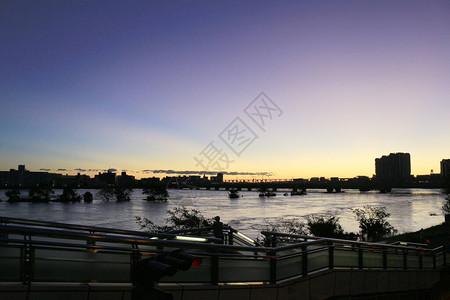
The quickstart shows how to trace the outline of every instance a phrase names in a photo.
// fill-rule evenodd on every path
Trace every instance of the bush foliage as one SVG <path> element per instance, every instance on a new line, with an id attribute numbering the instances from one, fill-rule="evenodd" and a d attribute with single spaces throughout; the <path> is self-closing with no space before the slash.
<path id="1" fill-rule="evenodd" d="M 177 207 L 171 210 L 167 210 L 168 217 L 165 220 L 166 224 L 162 226 L 159 226 L 153 223 L 154 222 L 147 218 L 136 217 L 136 223 L 140 225 L 141 229 L 151 232 L 165 232 L 173 230 L 182 229 L 191 229 L 203 227 L 210 227 L 214 221 L 211 219 L 209 219 L 203 216 L 199 210 L 193 209 L 189 210 L 184 206 L 182 207 Z"/>
<path id="2" fill-rule="evenodd" d="M 397 231 L 386 219 L 391 215 L 386 211 L 386 207 L 377 207 L 368 205 L 363 207 L 363 209 L 355 209 L 354 212 L 356 215 L 356 219 L 359 223 L 359 227 L 361 230 L 361 238 L 370 241 L 375 241 L 387 236 L 389 236 L 396 233 Z"/>

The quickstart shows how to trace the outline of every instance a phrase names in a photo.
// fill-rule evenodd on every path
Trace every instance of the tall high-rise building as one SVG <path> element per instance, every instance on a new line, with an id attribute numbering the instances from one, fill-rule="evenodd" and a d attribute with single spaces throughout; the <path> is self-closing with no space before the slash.
<path id="1" fill-rule="evenodd" d="M 440 169 L 440 173 L 443 178 L 449 177 L 450 175 L 450 159 L 443 159 L 440 163 L 441 168 Z"/>
<path id="2" fill-rule="evenodd" d="M 408 181 L 411 176 L 411 170 L 410 153 L 392 153 L 387 156 L 383 156 L 375 159 L 375 164 L 376 178 L 377 182 L 381 184 L 392 185 L 400 185 L 408 182 Z"/>

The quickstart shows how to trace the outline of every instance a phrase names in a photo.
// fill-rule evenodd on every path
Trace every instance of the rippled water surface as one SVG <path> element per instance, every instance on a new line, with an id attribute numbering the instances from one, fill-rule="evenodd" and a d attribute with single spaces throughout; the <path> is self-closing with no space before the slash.
<path id="1" fill-rule="evenodd" d="M 222 221 L 254 237 L 258 236 L 259 231 L 263 230 L 266 223 L 279 217 L 288 218 L 302 218 L 309 214 L 320 213 L 331 213 L 338 216 L 345 231 L 358 232 L 358 226 L 352 209 L 370 205 L 385 206 L 390 214 L 389 222 L 400 232 L 413 231 L 442 223 L 444 219 L 441 207 L 445 197 L 439 189 L 395 189 L 392 193 L 382 194 L 375 192 L 363 192 L 347 190 L 343 193 L 331 194 L 321 190 L 310 190 L 307 195 L 299 196 L 283 196 L 283 191 L 279 191 L 276 197 L 266 198 L 259 198 L 258 193 L 254 191 L 242 191 L 243 198 L 235 199 L 229 199 L 226 191 L 188 190 L 169 190 L 170 196 L 168 202 L 148 202 L 143 200 L 142 190 L 134 189 L 130 202 L 103 202 L 95 197 L 96 190 L 90 190 L 94 195 L 94 201 L 90 203 L 7 203 L 4 189 L 0 191 L 0 216 L 23 218 L 69 223 L 138 230 L 139 226 L 135 222 L 135 216 L 148 217 L 157 224 L 163 224 L 167 209 L 171 209 L 177 206 L 184 206 L 198 209 L 207 217 L 221 216 Z M 61 194 L 62 190 L 55 190 L 55 195 Z M 87 190 L 77 190 L 81 194 Z"/>

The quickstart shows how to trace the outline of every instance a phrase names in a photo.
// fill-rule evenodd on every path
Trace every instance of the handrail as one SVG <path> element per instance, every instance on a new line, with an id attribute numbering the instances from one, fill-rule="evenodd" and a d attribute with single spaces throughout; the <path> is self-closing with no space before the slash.
<path id="1" fill-rule="evenodd" d="M 258 247 L 249 247 L 214 244 L 209 244 L 198 242 L 182 241 L 174 240 L 156 239 L 134 238 L 127 236 L 122 236 L 102 234 L 91 234 L 83 232 L 77 232 L 61 230 L 34 228 L 29 228 L 20 226 L 0 225 L 0 231 L 25 235 L 34 235 L 46 237 L 66 238 L 68 239 L 73 238 L 81 240 L 93 240 L 105 242 L 114 242 L 126 244 L 136 244 L 136 243 L 149 245 L 160 246 L 192 247 L 197 248 L 237 250 L 246 251 L 262 250 Z M 271 249 L 266 249 L 267 250 L 261 252 L 267 252 Z"/>
<path id="2" fill-rule="evenodd" d="M 55 222 L 38 221 L 34 220 L 14 218 L 4 217 L 0 217 L 0 224 L 4 223 L 6 224 L 10 223 L 15 224 L 27 225 L 43 227 L 57 228 L 86 231 L 93 233 L 99 232 L 103 233 L 122 234 L 133 236 L 145 237 L 154 238 L 154 237 L 164 239 L 175 239 L 178 237 L 180 237 L 175 234 L 167 233 L 157 233 L 117 229 L 101 227 L 80 225 Z M 219 242 L 222 240 L 212 237 L 203 237 L 209 242 Z"/>
<path id="3" fill-rule="evenodd" d="M 35 226 L 48 227 L 69 229 L 86 231 L 93 232 L 101 232 L 119 234 L 126 234 L 140 236 L 156 237 L 167 238 L 172 238 L 176 236 L 175 234 L 167 233 L 154 233 L 138 231 L 127 230 L 117 229 L 103 227 L 80 225 L 64 223 L 43 221 L 39 221 L 27 219 L 14 218 L 4 217 L 0 217 L 0 223 L 7 223 L 28 225 Z"/>
<path id="4" fill-rule="evenodd" d="M 262 234 L 267 235 L 274 235 L 298 238 L 303 238 L 314 239 L 314 241 L 310 241 L 275 247 L 262 247 L 244 246 L 226 245 L 216 244 L 205 247 L 226 250 L 268 252 L 281 251 L 289 249 L 294 249 L 303 246 L 311 245 L 315 243 L 322 243 L 326 241 L 333 242 L 374 247 L 397 249 L 418 249 L 410 247 L 387 244 L 362 242 L 320 237 L 312 237 L 301 235 L 278 233 L 262 231 Z M 169 245 L 168 240 L 154 239 L 154 240 L 134 238 L 130 238 L 129 236 L 115 236 L 100 234 L 95 234 L 60 230 L 35 228 L 5 225 L 0 225 L 0 230 L 14 230 L 23 234 L 30 233 L 46 235 L 51 234 L 59 235 L 59 237 L 77 237 L 83 239 L 97 239 L 105 241 L 130 242 L 148 243 L 158 245 Z M 206 246 L 205 244 L 194 242 L 187 242 L 171 241 L 177 244 L 196 246 L 199 244 Z M 438 249 L 420 249 L 421 250 L 429 252 L 437 250 Z M 121 231 L 119 230 L 111 230 L 116 233 Z M 35 223 L 30 220 L 25 220 L 31 223 Z M 5 218 L 0 218 L 0 220 L 5 220 Z M 73 227 L 78 227 L 77 225 L 73 225 Z M 151 236 L 155 238 L 159 236 Z M 165 235 L 160 236 L 165 238 Z M 128 231 L 122 231 L 125 233 Z"/>
<path id="5" fill-rule="evenodd" d="M 129 263 L 120 260 L 127 270 L 133 272 L 133 264 L 141 259 L 141 255 L 150 256 L 167 252 L 175 247 L 208 259 L 207 269 L 202 270 L 204 278 L 212 284 L 218 284 L 220 270 L 227 267 L 226 263 L 222 264 L 222 260 L 236 260 L 231 264 L 231 270 L 236 271 L 241 267 L 240 260 L 245 261 L 242 267 L 256 262 L 256 266 L 265 266 L 261 281 L 275 283 L 279 280 L 297 276 L 305 276 L 320 269 L 332 269 L 336 266 L 341 267 L 360 268 L 401 268 L 399 261 L 403 263 L 403 268 L 424 269 L 436 268 L 446 265 L 446 255 L 442 246 L 432 249 L 425 249 L 396 245 L 351 241 L 338 239 L 268 232 L 263 232 L 266 236 L 299 238 L 311 240 L 279 246 L 266 247 L 214 244 L 144 236 L 135 236 L 116 233 L 128 231 L 115 230 L 111 233 L 73 230 L 77 225 L 66 224 L 70 228 L 47 228 L 48 226 L 38 227 L 36 223 L 50 223 L 28 220 L 24 220 L 26 224 L 4 225 L 0 220 L 0 250 L 5 247 L 20 248 L 12 259 L 16 259 L 20 266 L 20 281 L 29 282 L 33 280 L 34 271 L 32 267 L 36 259 L 42 265 L 48 260 L 59 260 L 58 255 L 46 256 L 45 252 L 35 252 L 36 249 L 46 249 L 57 251 L 92 252 L 92 256 L 79 255 L 74 258 L 71 253 L 61 256 L 64 260 L 77 262 L 81 256 L 83 263 L 88 263 L 92 260 L 101 262 L 101 253 L 114 253 L 120 256 L 125 255 L 130 256 Z M 289 270 L 287 278 L 276 271 L 284 265 L 277 262 L 296 257 L 302 258 L 294 261 L 301 264 L 301 268 L 293 271 Z M 336 250 L 344 247 L 358 261 L 358 265 L 346 264 L 342 259 L 342 253 Z M 320 264 L 309 269 L 309 257 L 314 253 L 318 253 L 325 258 Z M 364 257 L 371 257 L 371 252 L 382 252 L 382 256 L 378 255 L 376 266 L 364 264 Z M 87 280 L 109 280 L 99 275 L 94 276 L 89 274 L 83 276 Z M 33 253 L 40 253 L 40 259 L 35 257 Z M 231 282 L 234 280 L 229 278 L 222 282 Z M 396 263 L 391 265 L 392 257 Z M 246 280 L 253 280 L 251 276 Z M 408 256 L 412 257 L 411 261 Z"/>
<path id="6" fill-rule="evenodd" d="M 369 242 L 365 242 L 349 240 L 338 239 L 334 238 L 322 237 L 318 237 L 302 235 L 290 234 L 274 232 L 266 231 L 261 231 L 261 234 L 268 236 L 272 235 L 273 236 L 279 236 L 297 238 L 310 239 L 319 240 L 319 239 L 328 241 L 336 243 L 353 244 L 354 245 L 374 247 L 398 249 L 420 249 L 416 247 L 410 247 L 403 245 L 397 246 L 399 245 L 388 244 Z M 428 248 L 427 247 L 419 250 L 430 251 L 435 250 Z"/>
<path id="7" fill-rule="evenodd" d="M 106 242 L 115 242 L 127 244 L 132 243 L 136 243 L 160 246 L 172 246 L 179 245 L 186 247 L 186 246 L 198 248 L 211 248 L 223 250 L 247 251 L 256 252 L 275 252 L 303 247 L 315 244 L 323 243 L 326 239 L 317 240 L 276 247 L 265 247 L 243 246 L 234 245 L 210 244 L 172 240 L 154 239 L 149 239 L 131 238 L 128 236 L 114 236 L 103 234 L 92 234 L 81 232 L 76 232 L 61 230 L 34 228 L 29 228 L 20 226 L 0 225 L 0 231 L 7 231 L 11 233 L 17 233 L 25 235 L 38 235 L 48 237 L 51 235 L 58 238 L 76 238 L 82 240 L 94 240 Z"/>

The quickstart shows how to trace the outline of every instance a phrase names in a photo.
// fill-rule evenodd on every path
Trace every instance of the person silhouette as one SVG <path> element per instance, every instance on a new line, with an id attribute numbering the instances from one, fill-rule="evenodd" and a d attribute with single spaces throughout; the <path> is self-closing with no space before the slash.
<path id="1" fill-rule="evenodd" d="M 224 237 L 223 230 L 223 224 L 224 223 L 220 222 L 220 218 L 221 217 L 217 216 L 214 218 L 214 222 L 212 225 L 213 233 L 215 238 L 218 238 L 222 240 L 221 244 L 222 243 L 223 244 Z"/>

